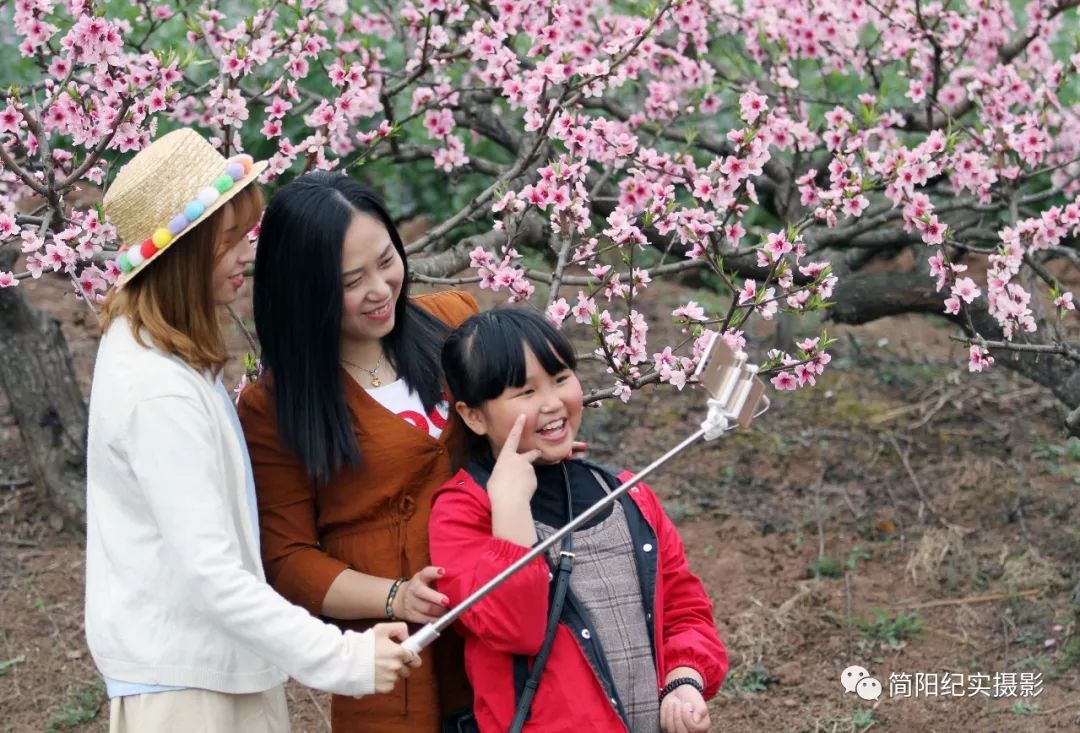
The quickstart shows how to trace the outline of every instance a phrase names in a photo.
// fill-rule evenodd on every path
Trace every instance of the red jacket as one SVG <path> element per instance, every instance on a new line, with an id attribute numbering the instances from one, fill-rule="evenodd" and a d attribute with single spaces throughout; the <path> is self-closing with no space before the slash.
<path id="1" fill-rule="evenodd" d="M 642 583 L 647 602 L 651 596 L 653 613 L 646 616 L 652 627 L 659 690 L 666 675 L 675 667 L 688 666 L 702 674 L 707 700 L 717 692 L 729 667 L 726 652 L 717 635 L 710 602 L 700 581 L 689 569 L 682 542 L 654 493 L 642 483 L 622 496 L 640 567 L 654 583 Z M 542 643 L 549 609 L 549 567 L 545 558 L 538 557 L 464 614 L 457 625 L 466 642 L 465 664 L 474 692 L 474 712 L 482 733 L 508 730 L 515 708 L 515 673 L 521 681 L 523 657 L 535 657 Z M 492 536 L 491 505 L 485 490 L 464 469 L 436 491 L 429 527 L 431 562 L 447 569 L 438 586 L 454 606 L 526 553 L 530 549 Z M 579 617 L 564 613 L 524 731 L 548 733 L 627 730 L 627 724 L 607 692 L 614 685 L 600 677 L 607 663 L 596 663 L 597 646 Z M 620 483 L 633 475 L 625 471 L 617 478 Z"/>

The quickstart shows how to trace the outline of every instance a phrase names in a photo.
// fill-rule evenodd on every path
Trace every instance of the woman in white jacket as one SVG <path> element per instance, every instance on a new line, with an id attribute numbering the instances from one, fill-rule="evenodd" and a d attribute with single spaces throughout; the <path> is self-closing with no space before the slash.
<path id="1" fill-rule="evenodd" d="M 226 160 L 195 131 L 184 129 L 165 135 L 140 152 L 121 170 L 104 198 L 105 210 L 126 247 L 117 259 L 121 279 L 104 304 L 100 343 L 91 393 L 88 444 L 86 631 L 90 650 L 105 679 L 111 703 L 110 731 L 184 731 L 274 733 L 290 729 L 282 685 L 288 674 L 308 686 L 353 696 L 389 691 L 420 660 L 397 644 L 407 634 L 404 623 L 382 624 L 363 634 L 338 631 L 277 595 L 265 582 L 260 557 L 254 487 L 244 437 L 220 373 L 228 358 L 219 321 L 219 308 L 234 301 L 254 252 L 246 236 L 260 216 L 263 198 L 252 183 L 266 164 L 242 155 Z"/>

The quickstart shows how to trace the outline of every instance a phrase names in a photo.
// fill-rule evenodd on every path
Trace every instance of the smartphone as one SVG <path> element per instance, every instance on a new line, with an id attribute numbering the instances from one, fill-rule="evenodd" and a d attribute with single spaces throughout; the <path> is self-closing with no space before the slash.
<path id="1" fill-rule="evenodd" d="M 755 374 L 746 368 L 746 354 L 742 352 L 735 353 L 717 332 L 709 332 L 711 337 L 696 370 L 695 375 L 713 399 L 722 400 L 729 414 L 735 414 L 737 424 L 742 427 L 747 427 L 757 410 L 757 406 L 765 392 L 765 385 Z"/>

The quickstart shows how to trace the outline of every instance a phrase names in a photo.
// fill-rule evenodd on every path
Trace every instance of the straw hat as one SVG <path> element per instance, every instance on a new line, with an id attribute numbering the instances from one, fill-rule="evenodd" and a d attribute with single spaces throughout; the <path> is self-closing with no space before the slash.
<path id="1" fill-rule="evenodd" d="M 187 128 L 171 132 L 157 139 L 139 153 L 120 170 L 103 199 L 105 213 L 116 228 L 123 245 L 116 261 L 122 272 L 117 288 L 131 280 L 162 252 L 203 221 L 254 180 L 268 166 L 266 161 L 256 162 L 247 154 L 237 155 L 227 160 L 195 130 Z"/>

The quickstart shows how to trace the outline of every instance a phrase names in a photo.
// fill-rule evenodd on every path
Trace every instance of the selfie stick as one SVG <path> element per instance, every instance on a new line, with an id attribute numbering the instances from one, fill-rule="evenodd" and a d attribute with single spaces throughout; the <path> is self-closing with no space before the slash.
<path id="1" fill-rule="evenodd" d="M 765 407 L 755 414 L 756 404 L 763 399 L 764 386 L 757 376 L 757 367 L 746 363 L 747 355 L 742 352 L 734 353 L 715 332 L 694 374 L 710 393 L 707 416 L 697 431 L 623 483 L 569 523 L 535 546 L 524 556 L 505 569 L 436 621 L 425 625 L 401 644 L 405 648 L 417 654 L 435 641 L 441 633 L 476 603 L 518 571 L 592 518 L 658 468 L 703 437 L 710 442 L 738 425 L 746 426 L 752 418 L 768 409 L 768 400 L 764 397 Z"/>

